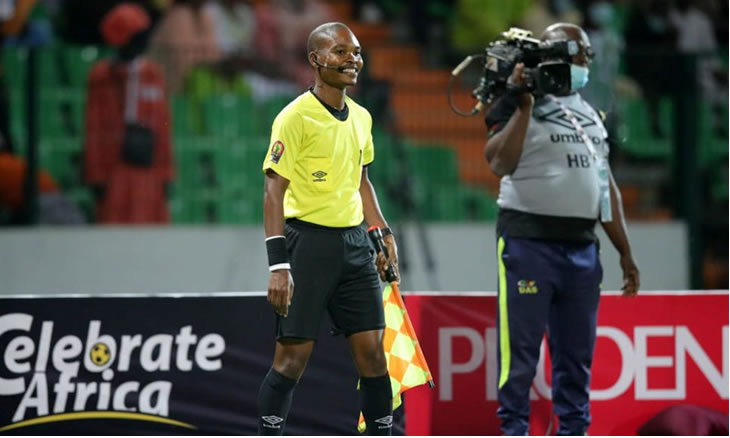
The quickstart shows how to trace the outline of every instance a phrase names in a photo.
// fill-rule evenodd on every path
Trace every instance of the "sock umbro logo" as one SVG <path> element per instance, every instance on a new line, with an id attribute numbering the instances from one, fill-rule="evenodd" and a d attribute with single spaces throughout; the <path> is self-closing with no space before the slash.
<path id="1" fill-rule="evenodd" d="M 375 420 L 376 424 L 377 423 L 383 424 L 383 426 L 378 426 L 379 429 L 383 429 L 390 428 L 392 427 L 393 417 L 394 416 L 390 415 Z"/>
<path id="2" fill-rule="evenodd" d="M 278 429 L 282 427 L 278 424 L 282 422 L 283 422 L 283 418 L 276 416 L 270 415 L 272 416 L 262 416 L 261 419 L 264 420 L 263 427 Z"/>

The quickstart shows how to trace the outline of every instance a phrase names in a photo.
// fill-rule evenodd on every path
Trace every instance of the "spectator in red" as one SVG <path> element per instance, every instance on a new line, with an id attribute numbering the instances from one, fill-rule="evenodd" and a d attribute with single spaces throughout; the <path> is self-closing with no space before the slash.
<path id="1" fill-rule="evenodd" d="M 87 112 L 85 163 L 86 182 L 92 185 L 97 196 L 97 222 L 137 224 L 148 223 L 168 223 L 169 217 L 166 201 L 166 188 L 173 177 L 172 151 L 170 136 L 170 119 L 163 74 L 158 66 L 141 56 L 145 47 L 145 32 L 149 26 L 149 17 L 141 7 L 130 3 L 122 3 L 110 11 L 101 22 L 101 32 L 108 44 L 119 49 L 115 58 L 97 62 L 90 73 Z"/>

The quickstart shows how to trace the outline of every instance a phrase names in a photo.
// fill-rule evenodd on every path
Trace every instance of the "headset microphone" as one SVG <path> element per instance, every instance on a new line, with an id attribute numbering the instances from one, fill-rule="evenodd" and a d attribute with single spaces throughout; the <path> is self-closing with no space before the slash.
<path id="1" fill-rule="evenodd" d="M 313 62 L 318 66 L 322 68 L 334 70 L 339 71 L 337 72 L 342 73 L 345 71 L 346 67 L 342 66 L 332 66 L 324 65 L 320 63 L 315 59 L 313 59 Z"/>

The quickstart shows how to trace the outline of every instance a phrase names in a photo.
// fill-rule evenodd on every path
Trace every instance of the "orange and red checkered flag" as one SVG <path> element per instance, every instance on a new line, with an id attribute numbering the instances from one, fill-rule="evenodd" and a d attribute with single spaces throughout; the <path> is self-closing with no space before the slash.
<path id="1" fill-rule="evenodd" d="M 411 388 L 428 383 L 430 387 L 434 386 L 433 379 L 401 296 L 396 281 L 386 286 L 383 292 L 383 301 L 386 325 L 383 342 L 391 384 L 393 397 L 393 410 L 397 409 L 401 404 L 401 394 Z M 366 429 L 366 424 L 361 412 L 358 423 L 358 432 L 363 433 Z"/>

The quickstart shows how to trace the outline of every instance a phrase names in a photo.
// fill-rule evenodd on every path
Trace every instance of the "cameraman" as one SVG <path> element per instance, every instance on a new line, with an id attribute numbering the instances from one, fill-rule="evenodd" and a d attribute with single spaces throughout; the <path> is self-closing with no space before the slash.
<path id="1" fill-rule="evenodd" d="M 525 90 L 524 64 L 516 64 L 505 92 L 485 117 L 489 138 L 484 152 L 492 172 L 502 177 L 498 202 L 500 209 L 497 223 L 499 276 L 498 313 L 499 350 L 498 412 L 505 435 L 527 435 L 530 404 L 529 393 L 536 369 L 542 337 L 547 327 L 552 366 L 552 398 L 555 412 L 560 420 L 558 435 L 584 435 L 590 423 L 589 389 L 602 275 L 595 224 L 599 217 L 605 231 L 620 255 L 625 296 L 636 296 L 639 286 L 639 274 L 627 236 L 620 194 L 608 167 L 608 148 L 606 130 L 596 111 L 577 92 L 588 80 L 591 50 L 587 34 L 577 25 L 558 23 L 548 27 L 542 37 L 543 41 L 573 40 L 579 44 L 578 53 L 570 58 L 571 89 L 559 95 L 533 95 Z"/>

